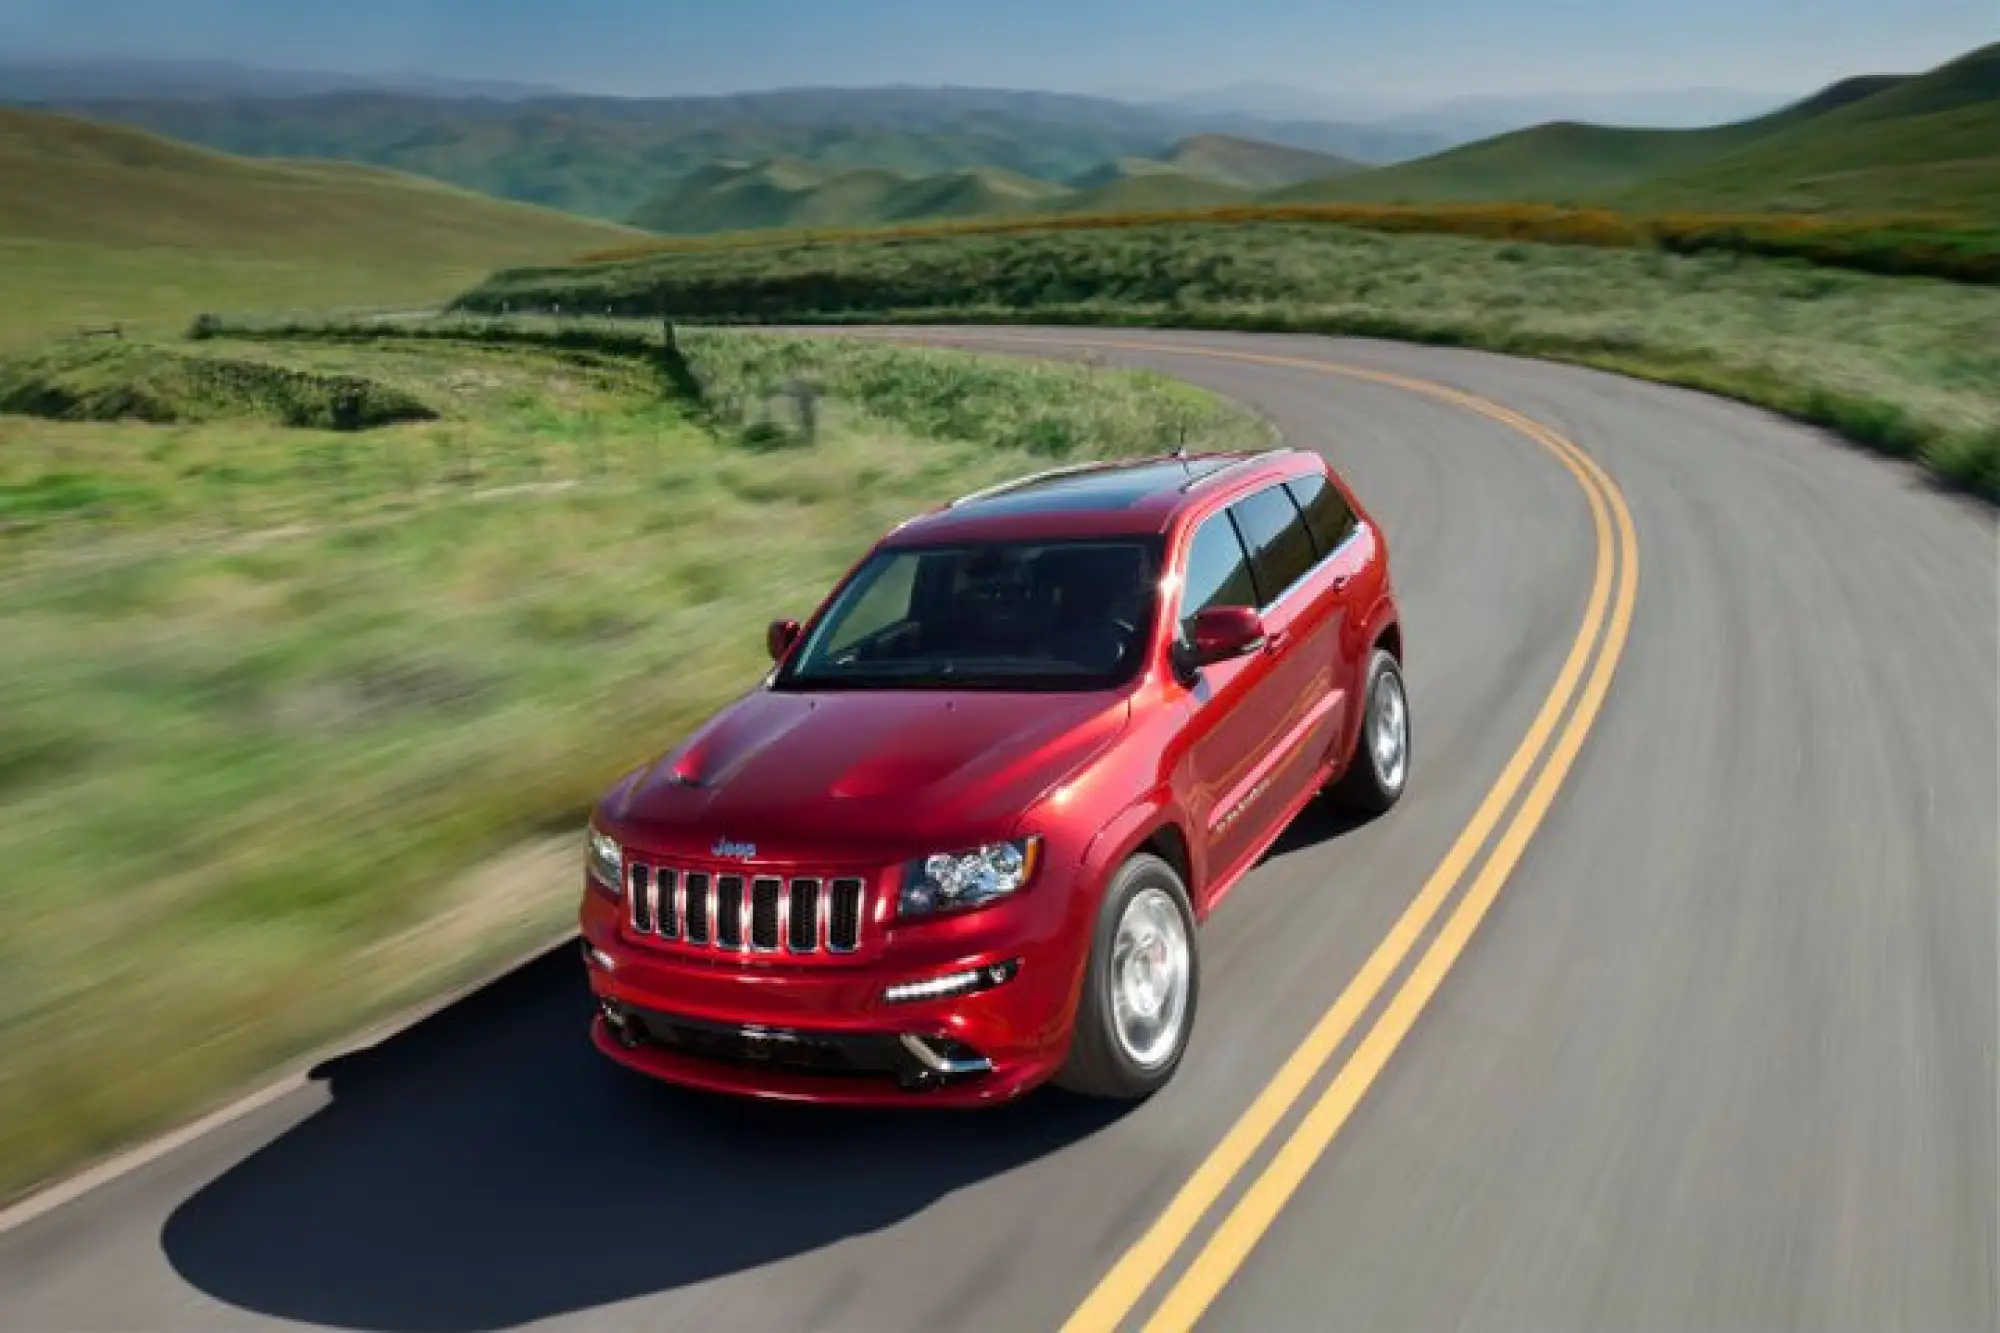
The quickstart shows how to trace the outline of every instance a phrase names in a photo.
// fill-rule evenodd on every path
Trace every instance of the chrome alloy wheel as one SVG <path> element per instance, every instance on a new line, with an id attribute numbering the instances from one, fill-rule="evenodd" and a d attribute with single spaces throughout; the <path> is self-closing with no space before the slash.
<path id="1" fill-rule="evenodd" d="M 1183 918 L 1171 897 L 1159 888 L 1142 888 L 1124 907 L 1114 939 L 1111 960 L 1112 1007 L 1117 1038 L 1126 1055 L 1142 1069 L 1156 1069 L 1174 1057 L 1187 1013 L 1191 964 L 1188 935 Z"/>
<path id="2" fill-rule="evenodd" d="M 1400 791 L 1405 779 L 1408 759 L 1409 735 L 1407 702 L 1399 675 L 1392 670 L 1381 673 L 1377 678 L 1369 724 L 1369 749 L 1376 776 L 1381 786 L 1388 792 Z"/>

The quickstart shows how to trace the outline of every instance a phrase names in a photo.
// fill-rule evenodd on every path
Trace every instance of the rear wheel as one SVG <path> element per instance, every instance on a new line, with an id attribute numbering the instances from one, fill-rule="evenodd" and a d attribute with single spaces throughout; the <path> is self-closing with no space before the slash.
<path id="1" fill-rule="evenodd" d="M 1168 863 L 1148 853 L 1130 858 L 1113 879 L 1101 902 L 1068 1060 L 1054 1080 L 1062 1087 L 1089 1096 L 1131 1100 L 1149 1096 L 1171 1078 L 1183 1055 L 1192 1026 L 1200 984 L 1194 918 L 1180 876 Z"/>
<path id="2" fill-rule="evenodd" d="M 1368 670 L 1362 722 L 1347 770 L 1331 793 L 1339 804 L 1364 815 L 1380 815 L 1397 803 L 1407 784 L 1411 747 L 1411 733 L 1408 702 L 1399 663 L 1391 653 L 1379 648 L 1373 650 Z"/>

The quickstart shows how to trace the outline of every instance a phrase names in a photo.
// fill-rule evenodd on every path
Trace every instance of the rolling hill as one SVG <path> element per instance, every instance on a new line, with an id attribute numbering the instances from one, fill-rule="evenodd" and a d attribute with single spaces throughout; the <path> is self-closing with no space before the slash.
<path id="1" fill-rule="evenodd" d="M 1703 129 L 1635 129 L 1571 122 L 1549 123 L 1466 145 L 1415 161 L 1306 183 L 1269 196 L 1283 202 L 1494 202 L 1609 203 L 1633 207 L 1959 210 L 1991 215 L 2000 190 L 1992 163 L 2000 159 L 1999 44 L 1921 74 L 1854 77 L 1764 116 Z"/>
<path id="2" fill-rule="evenodd" d="M 1059 187 L 998 168 L 977 168 L 913 177 L 877 170 L 834 171 L 793 157 L 754 163 L 718 162 L 682 177 L 643 204 L 633 217 L 635 225 L 666 234 L 694 234 L 775 228 L 833 228 L 890 224 L 915 220 L 998 215 L 1026 211 L 1065 192 Z"/>
<path id="3" fill-rule="evenodd" d="M 0 108 L 0 334 L 70 321 L 180 319 L 198 310 L 247 305 L 357 305 L 438 297 L 497 265 L 555 259 L 638 235 L 630 229 L 481 195 L 422 178 L 357 164 L 248 160 L 126 129 L 54 115 Z"/>
<path id="4" fill-rule="evenodd" d="M 565 95 L 505 99 L 426 96 L 382 90 L 336 91 L 296 97 L 67 98 L 51 104 L 94 119 L 130 124 L 235 153 L 360 161 L 423 174 L 498 196 L 611 218 L 629 218 L 669 181 L 714 162 L 793 158 L 836 170 L 882 170 L 915 177 L 988 166 L 1056 183 L 1120 156 L 1154 156 L 1194 134 L 1224 133 L 1342 157 L 1380 162 L 1433 150 L 1449 141 L 1433 136 L 1382 133 L 1337 122 L 1263 123 L 1242 115 L 1177 111 L 1090 97 L 1004 90 L 905 88 L 805 89 L 711 97 L 632 99 Z"/>
<path id="5" fill-rule="evenodd" d="M 1353 174 L 1366 169 L 1363 164 L 1334 155 L 1231 135 L 1204 134 L 1186 137 L 1159 157 L 1160 162 L 1193 177 L 1256 192 L 1273 190 L 1311 180 L 1320 180 Z"/>
<path id="6" fill-rule="evenodd" d="M 1643 208 L 1728 207 L 1821 211 L 1962 211 L 2000 219 L 2000 44 L 1977 51 L 1921 77 L 1890 83 L 1869 96 L 1834 106 L 1743 147 L 1655 177 L 1619 195 L 1615 202 Z"/>
<path id="7" fill-rule="evenodd" d="M 1256 197 L 1254 191 L 1211 176 L 1193 174 L 1167 161 L 1142 158 L 1124 158 L 1075 179 L 1067 192 L 1044 203 L 1044 210 L 1069 213 L 1140 213 L 1185 210 L 1247 201 Z"/>
<path id="8" fill-rule="evenodd" d="M 633 215 L 634 224 L 660 233 L 685 235 L 757 229 L 864 227 L 956 218 L 1003 217 L 1032 212 L 1155 212 L 1207 207 L 1255 199 L 1259 183 L 1296 181 L 1312 174 L 1360 169 L 1342 158 L 1233 136 L 1206 135 L 1184 138 L 1156 157 L 1123 155 L 1057 184 L 1000 168 L 982 167 L 910 177 L 882 171 L 837 171 L 794 157 L 712 164 L 680 177 L 645 202 Z"/>

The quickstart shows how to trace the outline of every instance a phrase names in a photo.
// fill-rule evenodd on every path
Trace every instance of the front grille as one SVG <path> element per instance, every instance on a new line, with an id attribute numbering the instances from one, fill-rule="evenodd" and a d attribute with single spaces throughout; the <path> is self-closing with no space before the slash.
<path id="1" fill-rule="evenodd" d="M 734 953 L 845 954 L 858 950 L 864 919 L 864 880 L 858 877 L 824 877 L 721 874 L 634 862 L 628 868 L 629 923 L 634 933 L 696 947 Z"/>

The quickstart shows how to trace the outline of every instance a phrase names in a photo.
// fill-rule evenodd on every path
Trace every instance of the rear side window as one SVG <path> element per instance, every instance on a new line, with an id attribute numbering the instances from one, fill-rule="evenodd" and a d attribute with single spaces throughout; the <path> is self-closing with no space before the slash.
<path id="1" fill-rule="evenodd" d="M 1290 480 L 1285 485 L 1304 514 L 1319 556 L 1327 555 L 1351 534 L 1357 526 L 1357 518 L 1341 493 L 1324 475 L 1318 473 Z"/>
<path id="2" fill-rule="evenodd" d="M 1272 603 L 1305 574 L 1318 559 L 1313 542 L 1297 505 L 1283 485 L 1274 485 L 1231 506 L 1249 554 L 1252 573 L 1264 608 Z"/>
<path id="3" fill-rule="evenodd" d="M 1199 611 L 1218 606 L 1256 606 L 1257 593 L 1241 541 L 1227 511 L 1207 519 L 1197 531 L 1190 546 L 1181 609 L 1181 624 L 1185 631 Z"/>

